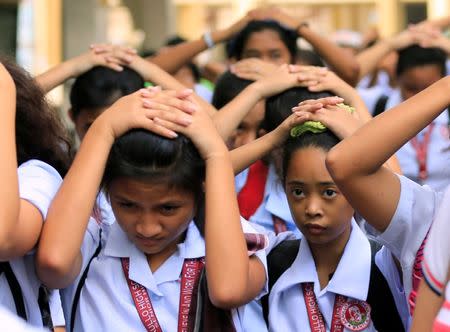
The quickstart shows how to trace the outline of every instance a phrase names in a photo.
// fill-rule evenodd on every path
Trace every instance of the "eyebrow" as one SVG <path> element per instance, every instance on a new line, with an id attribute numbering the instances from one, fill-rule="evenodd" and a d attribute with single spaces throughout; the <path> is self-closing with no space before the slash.
<path id="1" fill-rule="evenodd" d="M 330 181 L 325 181 L 321 182 L 315 183 L 315 185 L 324 186 L 336 186 L 336 184 L 334 182 Z M 306 185 L 306 183 L 301 181 L 295 180 L 293 180 L 286 183 L 289 185 L 302 185 L 302 186 Z"/>

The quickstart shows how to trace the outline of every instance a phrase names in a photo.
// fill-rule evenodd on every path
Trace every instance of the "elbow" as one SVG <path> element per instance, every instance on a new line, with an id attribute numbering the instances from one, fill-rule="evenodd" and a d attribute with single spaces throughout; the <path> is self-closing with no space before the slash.
<path id="1" fill-rule="evenodd" d="M 64 288 L 68 286 L 72 283 L 75 278 L 70 277 L 74 264 L 69 264 L 69 260 L 61 255 L 53 251 L 48 251 L 38 250 L 36 257 L 36 271 L 39 278 L 43 283 L 46 287 L 57 289 Z"/>
<path id="2" fill-rule="evenodd" d="M 228 310 L 239 307 L 246 303 L 242 303 L 242 297 L 237 291 L 236 293 L 236 288 L 230 287 L 222 287 L 222 290 L 218 290 L 214 291 L 208 289 L 210 299 L 212 304 L 216 307 L 221 309 Z"/>
<path id="3" fill-rule="evenodd" d="M 350 176 L 349 172 L 349 168 L 346 162 L 345 158 L 341 152 L 335 147 L 330 150 L 327 154 L 325 162 L 327 169 L 334 181 L 338 184 L 346 180 Z"/>
<path id="4" fill-rule="evenodd" d="M 346 78 L 347 83 L 354 87 L 357 85 L 360 79 L 360 68 L 359 64 L 355 59 L 348 67 L 347 71 Z"/>

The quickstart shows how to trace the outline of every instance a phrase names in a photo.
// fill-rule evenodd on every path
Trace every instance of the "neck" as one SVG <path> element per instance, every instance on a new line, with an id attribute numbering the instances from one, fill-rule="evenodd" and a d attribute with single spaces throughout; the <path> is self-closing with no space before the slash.
<path id="1" fill-rule="evenodd" d="M 334 273 L 338 265 L 350 236 L 351 228 L 350 224 L 337 238 L 329 242 L 321 244 L 317 244 L 308 242 L 316 267 L 319 278 L 320 284 L 322 289 L 328 284 L 331 274 Z"/>
<path id="2" fill-rule="evenodd" d="M 178 244 L 184 241 L 186 235 L 186 231 L 183 234 L 167 246 L 161 251 L 157 253 L 151 254 L 146 254 L 147 260 L 149 264 L 150 268 L 153 273 L 168 259 L 172 256 L 172 254 L 176 252 Z"/>

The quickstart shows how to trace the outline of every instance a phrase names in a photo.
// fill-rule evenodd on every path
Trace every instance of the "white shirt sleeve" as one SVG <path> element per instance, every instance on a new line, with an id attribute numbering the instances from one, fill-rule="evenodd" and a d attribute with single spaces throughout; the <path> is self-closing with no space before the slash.
<path id="1" fill-rule="evenodd" d="M 50 291 L 49 298 L 49 305 L 52 321 L 54 327 L 60 327 L 65 326 L 65 321 L 59 290 L 55 289 Z"/>
<path id="2" fill-rule="evenodd" d="M 60 186 L 62 182 L 62 179 L 58 172 L 51 166 L 39 160 L 30 160 L 19 166 L 18 170 L 19 188 L 20 198 L 28 201 L 36 207 L 41 213 L 44 219 L 45 220 L 49 206 Z"/>
<path id="3" fill-rule="evenodd" d="M 441 295 L 444 290 L 449 269 L 450 255 L 450 187 L 448 187 L 445 194 L 434 221 L 429 234 L 425 248 L 424 255 L 424 262 L 422 267 L 424 272 L 424 276 L 430 287 L 436 292 Z"/>
<path id="4" fill-rule="evenodd" d="M 403 283 L 406 294 L 408 296 L 412 288 L 412 271 L 415 258 L 418 250 L 427 234 L 438 207 L 441 200 L 441 193 L 437 193 L 427 186 L 422 186 L 414 182 L 403 176 L 399 176 L 401 191 L 399 200 L 396 211 L 387 229 L 382 234 L 366 223 L 365 227 L 367 234 L 386 247 L 401 264 L 403 275 Z"/>

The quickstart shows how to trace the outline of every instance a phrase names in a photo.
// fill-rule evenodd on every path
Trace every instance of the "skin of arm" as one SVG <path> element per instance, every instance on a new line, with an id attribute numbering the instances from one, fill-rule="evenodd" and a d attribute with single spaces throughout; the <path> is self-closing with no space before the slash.
<path id="1" fill-rule="evenodd" d="M 175 133 L 159 126 L 152 120 L 156 116 L 165 118 L 169 121 L 174 120 L 174 113 L 182 120 L 186 115 L 178 115 L 182 111 L 176 110 L 172 112 L 159 110 L 156 104 L 163 103 L 169 109 L 182 108 L 183 101 L 166 95 L 156 89 L 151 91 L 143 89 L 120 99 L 98 117 L 89 130 L 82 142 L 76 157 L 50 207 L 42 233 L 37 253 L 36 267 L 38 276 L 49 288 L 62 288 L 67 286 L 77 277 L 81 268 L 82 258 L 80 250 L 88 223 L 94 206 L 110 149 L 115 139 L 132 128 L 143 128 L 167 137 L 173 137 Z M 176 100 L 180 101 L 177 106 Z"/>
<path id="2" fill-rule="evenodd" d="M 414 312 L 413 320 L 410 332 L 415 332 L 432 331 L 433 324 L 436 317 L 444 301 L 444 296 L 438 296 L 428 285 L 423 279 L 419 287 L 417 298 L 416 305 Z"/>
<path id="3" fill-rule="evenodd" d="M 414 34 L 410 30 L 406 30 L 395 36 L 384 39 L 378 42 L 374 45 L 362 51 L 356 55 L 356 59 L 359 64 L 360 68 L 358 81 L 376 69 L 378 64 L 383 58 L 385 56 L 391 52 L 407 47 L 415 43 L 416 41 Z"/>
<path id="4" fill-rule="evenodd" d="M 270 18 L 278 21 L 284 25 L 297 32 L 297 34 L 309 42 L 317 53 L 330 67 L 334 71 L 347 82 L 352 85 L 355 85 L 358 81 L 359 69 L 359 65 L 354 56 L 345 52 L 345 50 L 335 44 L 331 41 L 310 29 L 307 24 L 302 24 L 296 19 L 290 16 L 279 9 L 274 7 L 270 7 L 268 8 L 262 8 L 251 11 L 250 16 L 257 19 L 265 19 Z"/>
<path id="5" fill-rule="evenodd" d="M 247 247 L 242 228 L 234 185 L 234 174 L 230 155 L 225 144 L 210 118 L 200 107 L 193 115 L 193 122 L 185 128 L 163 122 L 158 122 L 165 126 L 189 137 L 196 146 L 206 165 L 205 192 L 205 231 L 206 253 L 206 272 L 208 283 L 208 291 L 212 303 L 218 307 L 226 309 L 238 307 L 251 301 L 260 293 L 264 285 L 266 277 L 263 265 L 256 256 L 248 257 Z"/>
<path id="6" fill-rule="evenodd" d="M 120 72 L 127 63 L 136 52 L 134 49 L 124 47 L 123 50 L 124 55 L 123 55 L 122 59 L 114 59 L 112 55 L 113 45 L 99 44 L 97 45 L 93 45 L 89 51 L 66 61 L 35 77 L 36 81 L 46 93 L 68 80 L 68 79 L 75 78 L 88 71 L 96 66 L 104 66 Z"/>
<path id="7" fill-rule="evenodd" d="M 193 41 L 189 41 L 173 46 L 166 48 L 164 52 L 155 55 L 146 59 L 154 63 L 170 74 L 174 74 L 176 72 L 183 66 L 191 61 L 196 55 L 209 48 L 203 37 Z M 249 19 L 248 16 L 245 16 L 226 29 L 218 30 L 211 32 L 212 41 L 216 44 L 226 41 L 232 37 L 243 28 L 247 24 Z"/>
<path id="8" fill-rule="evenodd" d="M 378 231 L 383 232 L 388 226 L 397 207 L 400 195 L 400 182 L 397 176 L 382 165 L 402 146 L 424 128 L 447 107 L 450 101 L 448 92 L 450 87 L 450 77 L 445 77 L 425 90 L 367 123 L 352 136 L 342 141 L 328 153 L 326 161 L 327 167 L 334 180 L 349 202 L 362 217 Z"/>

